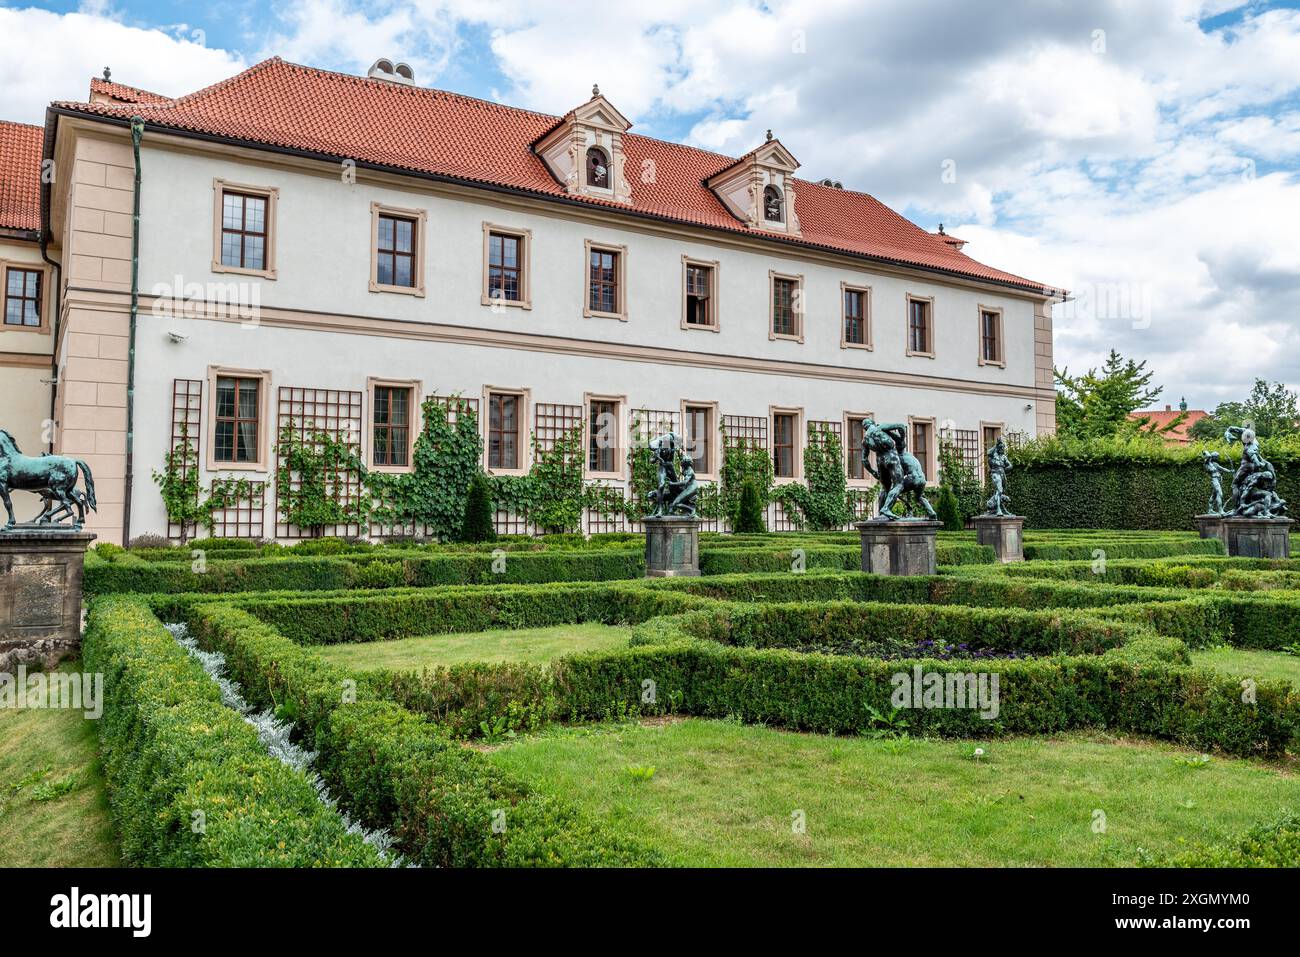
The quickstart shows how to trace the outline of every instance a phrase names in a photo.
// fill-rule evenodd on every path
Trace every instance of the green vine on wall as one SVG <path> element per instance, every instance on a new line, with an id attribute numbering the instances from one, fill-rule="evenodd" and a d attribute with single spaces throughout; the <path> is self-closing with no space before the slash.
<path id="1" fill-rule="evenodd" d="M 368 472 L 367 488 L 372 498 L 371 520 L 391 528 L 411 528 L 415 534 L 427 529 L 428 534 L 441 540 L 457 538 L 461 531 L 470 484 L 479 472 L 483 446 L 476 415 L 467 401 L 455 395 L 444 401 L 433 395 L 422 403 L 422 428 L 414 443 L 411 473 Z"/>
<path id="2" fill-rule="evenodd" d="M 839 436 L 825 426 L 818 426 L 811 433 L 803 453 L 803 465 L 806 484 L 790 483 L 774 487 L 771 498 L 781 503 L 798 527 L 821 531 L 841 529 L 850 519 L 847 483 Z"/>
<path id="3" fill-rule="evenodd" d="M 199 525 L 211 532 L 216 511 L 232 507 L 238 502 L 248 498 L 252 487 L 246 478 L 213 480 L 210 495 L 204 496 L 201 484 L 197 449 L 189 439 L 187 423 L 181 422 L 180 443 L 165 454 L 163 470 L 152 471 L 152 478 L 159 487 L 165 511 L 170 522 L 178 525 L 182 544 L 188 541 L 190 529 Z"/>
<path id="4" fill-rule="evenodd" d="M 276 488 L 279 513 L 285 522 L 318 536 L 326 526 L 366 523 L 369 515 L 369 502 L 364 494 L 349 495 L 348 488 L 353 480 L 361 489 L 367 485 L 367 473 L 355 444 L 338 435 L 311 426 L 300 435 L 291 419 L 282 429 L 275 449 L 280 461 L 276 474 Z"/>

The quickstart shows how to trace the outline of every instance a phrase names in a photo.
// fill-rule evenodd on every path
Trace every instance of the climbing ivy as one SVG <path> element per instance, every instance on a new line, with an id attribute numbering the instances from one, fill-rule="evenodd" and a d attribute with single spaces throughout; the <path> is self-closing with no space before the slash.
<path id="1" fill-rule="evenodd" d="M 213 482 L 210 494 L 204 497 L 201 485 L 197 449 L 189 439 L 187 423 L 181 422 L 180 444 L 172 448 L 164 457 L 164 468 L 152 471 L 152 478 L 158 486 L 169 521 L 179 526 L 182 545 L 188 541 L 190 529 L 195 526 L 202 526 L 211 532 L 214 521 L 214 512 L 230 507 L 250 494 L 251 486 L 247 479 L 220 479 Z"/>
<path id="2" fill-rule="evenodd" d="M 777 486 L 772 493 L 772 498 L 782 503 L 798 527 L 822 531 L 839 529 L 847 523 L 850 517 L 847 495 L 847 482 L 842 456 L 839 436 L 827 428 L 819 426 L 811 434 L 803 452 L 804 475 L 808 484 L 792 483 Z"/>
<path id="3" fill-rule="evenodd" d="M 734 444 L 726 444 L 724 430 L 724 450 L 718 494 L 718 510 L 732 528 L 736 528 L 740 514 L 741 494 L 746 478 L 752 481 L 761 508 L 765 509 L 773 499 L 773 460 L 768 450 L 751 441 L 743 440 Z"/>
<path id="4" fill-rule="evenodd" d="M 982 512 L 984 504 L 984 494 L 977 472 L 966 460 L 956 443 L 941 437 L 938 450 L 941 490 L 950 490 L 955 501 L 958 527 L 963 528 L 972 517 Z"/>
<path id="5" fill-rule="evenodd" d="M 276 488 L 279 513 L 285 522 L 318 536 L 326 526 L 365 523 L 369 514 L 369 503 L 365 495 L 347 496 L 347 479 L 351 472 L 363 487 L 368 477 L 355 445 L 339 435 L 315 428 L 308 429 L 305 435 L 298 435 L 294 422 L 290 420 L 282 429 L 275 449 L 280 463 L 276 473 Z"/>
<path id="6" fill-rule="evenodd" d="M 423 427 L 414 444 L 411 473 L 368 473 L 367 488 L 373 500 L 371 520 L 391 528 L 413 527 L 416 534 L 427 528 L 427 534 L 442 540 L 457 538 L 462 527 L 470 484 L 481 471 L 480 464 L 483 446 L 476 415 L 467 401 L 457 396 L 443 400 L 434 395 L 422 402 Z"/>
<path id="7" fill-rule="evenodd" d="M 533 463 L 527 475 L 520 476 L 498 476 L 493 479 L 493 496 L 499 507 L 507 508 L 521 515 L 544 533 L 581 532 L 583 510 L 589 502 L 599 502 L 599 493 L 590 491 L 583 481 L 583 425 L 578 424 L 560 435 L 549 449 L 544 448 L 535 435 L 531 436 Z"/>

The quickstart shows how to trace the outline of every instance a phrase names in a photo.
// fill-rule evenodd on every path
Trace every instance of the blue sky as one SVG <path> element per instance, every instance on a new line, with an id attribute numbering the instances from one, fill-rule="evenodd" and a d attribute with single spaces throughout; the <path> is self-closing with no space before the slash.
<path id="1" fill-rule="evenodd" d="M 84 98 L 88 78 L 110 64 L 118 81 L 177 96 L 271 56 L 361 74 L 380 55 L 411 61 L 419 83 L 559 114 L 587 98 L 593 81 L 645 133 L 739 155 L 771 128 L 804 164 L 800 175 L 840 179 L 847 187 L 871 193 L 929 229 L 943 221 L 975 258 L 1082 294 L 1057 312 L 1056 359 L 1073 370 L 1100 363 L 1109 347 L 1149 362 L 1171 403 L 1185 395 L 1195 408 L 1243 396 L 1255 375 L 1300 386 L 1300 56 L 1300 3 L 1247 0 L 822 0 L 657 0 L 655 4 L 609 5 L 583 17 L 569 0 L 284 0 L 279 3 L 110 0 L 26 4 L 0 0 L 0 117 L 39 123 L 51 98 Z"/>

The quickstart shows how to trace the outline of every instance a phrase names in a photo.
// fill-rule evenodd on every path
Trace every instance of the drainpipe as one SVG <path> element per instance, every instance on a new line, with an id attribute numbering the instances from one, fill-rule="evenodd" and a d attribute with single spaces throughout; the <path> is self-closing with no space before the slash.
<path id="1" fill-rule="evenodd" d="M 46 230 L 42 227 L 40 237 L 40 252 L 43 260 L 53 268 L 53 278 L 52 289 L 45 294 L 53 299 L 53 314 L 51 364 L 51 392 L 49 422 L 54 424 L 57 405 L 59 336 L 61 323 L 61 264 L 51 259 L 48 253 L 48 241 Z M 52 455 L 55 451 L 55 429 L 51 428 L 47 451 Z"/>
<path id="2" fill-rule="evenodd" d="M 131 134 L 134 158 L 134 181 L 130 309 L 128 343 L 128 367 L 127 374 L 124 508 L 122 540 L 123 547 L 129 543 L 132 504 L 135 361 L 136 338 L 139 298 L 139 244 L 140 222 L 141 171 L 140 148 L 145 127 L 144 120 L 136 115 L 131 121 Z"/>

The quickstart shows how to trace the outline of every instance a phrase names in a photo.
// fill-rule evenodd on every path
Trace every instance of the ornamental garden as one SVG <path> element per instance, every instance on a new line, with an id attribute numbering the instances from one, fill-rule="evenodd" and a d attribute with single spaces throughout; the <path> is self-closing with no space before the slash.
<path id="1" fill-rule="evenodd" d="M 1224 540 L 1195 530 L 1208 490 L 1201 451 L 1041 442 L 1005 451 L 1009 471 L 989 487 L 954 465 L 946 470 L 933 523 L 916 497 L 900 501 L 897 518 L 862 523 L 931 530 L 932 571 L 864 573 L 866 529 L 854 528 L 837 436 L 808 446 L 805 485 L 772 489 L 768 457 L 740 447 L 728 455 L 720 483 L 685 497 L 680 458 L 634 449 L 634 497 L 619 506 L 638 521 L 666 501 L 686 503 L 732 532 L 693 529 L 695 573 L 648 577 L 646 533 L 578 534 L 580 514 L 597 499 L 563 441 L 526 476 L 492 480 L 478 473 L 477 424 L 429 402 L 412 476 L 367 476 L 364 514 L 337 493 L 359 465 L 330 437 L 280 450 L 287 522 L 324 532 L 340 525 L 381 523 L 392 533 L 367 539 L 321 534 L 294 544 L 208 537 L 202 526 L 216 504 L 188 484 L 184 444 L 157 473 L 170 514 L 196 538 L 94 545 L 83 561 L 87 612 L 79 659 L 34 663 L 0 689 L 0 837 L 6 864 L 89 863 L 134 866 L 1251 866 L 1300 864 L 1300 789 L 1293 770 L 1300 716 L 1300 559 L 1229 555 Z M 1018 562 L 967 528 L 985 508 L 1024 519 Z M 1297 481 L 1289 447 L 1262 442 L 1281 499 Z M 548 534 L 495 537 L 491 514 L 512 508 Z M 794 532 L 764 530 L 763 511 L 776 495 L 798 519 Z M 67 687 L 86 692 L 71 708 Z"/>

